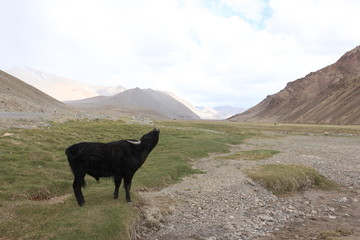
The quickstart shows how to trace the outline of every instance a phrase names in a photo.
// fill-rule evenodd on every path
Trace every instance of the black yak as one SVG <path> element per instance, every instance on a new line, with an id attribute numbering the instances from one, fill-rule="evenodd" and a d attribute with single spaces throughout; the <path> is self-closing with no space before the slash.
<path id="1" fill-rule="evenodd" d="M 85 142 L 79 143 L 69 146 L 66 150 L 68 161 L 74 176 L 73 188 L 77 202 L 81 207 L 86 203 L 82 194 L 81 187 L 85 187 L 85 182 L 84 177 L 87 174 L 93 177 L 98 181 L 100 177 L 113 177 L 115 185 L 114 198 L 117 199 L 119 194 L 119 189 L 122 179 L 124 179 L 124 186 L 126 193 L 126 198 L 127 202 L 131 203 L 130 191 L 132 179 L 136 171 L 142 166 L 150 152 L 151 152 L 158 143 L 160 130 L 156 128 L 142 136 L 140 140 L 133 140 L 129 139 L 111 142 L 109 143 Z"/>

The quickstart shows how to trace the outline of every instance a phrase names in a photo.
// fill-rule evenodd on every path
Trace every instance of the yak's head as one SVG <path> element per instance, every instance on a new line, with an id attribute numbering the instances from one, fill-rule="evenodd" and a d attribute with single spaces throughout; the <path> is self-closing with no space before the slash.
<path id="1" fill-rule="evenodd" d="M 157 145 L 159 138 L 160 130 L 156 128 L 153 129 L 153 130 L 146 134 L 142 136 L 140 140 L 139 141 L 135 140 L 127 140 L 128 142 L 132 144 L 137 145 L 143 149 L 145 149 L 149 151 L 149 152 Z"/>
<path id="2" fill-rule="evenodd" d="M 150 151 L 157 145 L 159 138 L 160 130 L 156 128 L 153 129 L 153 130 L 146 134 L 141 137 L 140 142 L 141 140 L 141 145 L 145 145 L 143 146 Z"/>

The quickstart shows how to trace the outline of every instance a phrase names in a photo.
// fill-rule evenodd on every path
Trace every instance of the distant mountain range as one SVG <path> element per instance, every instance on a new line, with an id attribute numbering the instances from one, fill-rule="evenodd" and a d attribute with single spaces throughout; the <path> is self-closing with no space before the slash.
<path id="1" fill-rule="evenodd" d="M 360 45 L 345 54 L 335 63 L 295 81 L 289 82 L 285 88 L 276 94 L 267 96 L 264 100 L 252 108 L 240 114 L 236 114 L 244 109 L 225 106 L 212 108 L 196 107 L 170 93 L 138 88 L 126 90 L 122 87 L 96 87 L 81 83 L 28 68 L 15 68 L 8 71 L 18 76 L 21 80 L 0 70 L 0 111 L 28 111 L 32 112 L 81 111 L 98 113 L 107 112 L 119 115 L 138 116 L 147 116 L 151 118 L 166 119 L 195 119 L 204 118 L 208 119 L 221 118 L 234 114 L 229 120 L 234 121 L 252 121 L 325 124 L 360 124 Z M 54 98 L 62 100 L 67 99 L 83 99 L 69 102 L 64 104 Z M 36 88 L 43 89 L 43 92 Z"/>
<path id="2" fill-rule="evenodd" d="M 150 117 L 160 117 L 181 118 L 187 118 L 220 119 L 224 119 L 238 113 L 244 111 L 244 109 L 227 106 L 211 108 L 209 107 L 195 107 L 185 100 L 178 97 L 172 93 L 152 90 L 148 89 L 143 90 L 138 88 L 127 90 L 121 86 L 114 87 L 94 86 L 82 83 L 76 80 L 50 74 L 28 67 L 14 67 L 6 71 L 10 74 L 35 87 L 58 100 L 68 102 L 73 106 L 82 107 L 89 111 L 91 106 L 98 108 L 105 105 L 108 110 L 130 114 L 136 107 L 138 111 L 147 112 Z M 115 102 L 114 98 L 104 98 L 98 96 L 114 96 L 123 92 Z M 184 106 L 191 111 L 184 111 Z M 174 99 L 181 104 L 173 102 Z M 175 105 L 181 109 L 173 108 Z M 93 104 L 99 100 L 99 103 Z M 83 100 L 78 102 L 75 100 Z"/>
<path id="3" fill-rule="evenodd" d="M 201 118 L 183 104 L 164 92 L 147 89 L 134 88 L 117 94 L 113 96 L 101 96 L 74 101 L 65 102 L 71 106 L 84 109 L 110 109 L 114 110 L 116 108 L 128 108 L 132 107 L 134 109 L 149 109 L 160 114 L 162 118 L 171 119 L 199 119 Z"/>
<path id="4" fill-rule="evenodd" d="M 245 109 L 240 107 L 234 107 L 226 105 L 223 106 L 209 107 L 196 106 L 195 108 L 198 113 L 198 115 L 202 117 L 204 119 L 226 119 L 236 114 L 237 114 L 241 113 L 245 111 Z"/>
<path id="5" fill-rule="evenodd" d="M 170 92 L 165 92 L 177 100 L 182 103 L 203 119 L 209 119 L 207 120 L 218 119 L 225 119 L 234 115 L 242 112 L 246 110 L 243 108 L 228 106 L 229 105 L 212 107 L 197 106 L 193 106 L 192 104 L 185 100 L 180 98 L 174 94 Z"/>
<path id="6" fill-rule="evenodd" d="M 147 117 L 153 119 L 200 119 L 197 115 L 184 105 L 166 93 L 149 89 L 141 89 L 137 88 L 124 91 L 113 96 L 99 96 L 78 100 L 66 102 L 66 104 L 57 100 L 36 88 L 5 72 L 0 71 L 0 112 L 22 112 L 45 113 L 53 114 L 60 113 L 68 113 L 73 116 L 75 112 L 93 114 L 96 116 L 100 113 L 109 114 L 115 116 L 124 116 Z"/>
<path id="7" fill-rule="evenodd" d="M 42 72 L 29 67 L 14 67 L 6 71 L 8 73 L 37 88 L 47 94 L 51 96 L 60 101 L 77 100 L 101 95 L 104 96 L 109 96 L 114 95 L 125 90 L 125 88 L 120 85 L 116 87 L 102 86 L 95 86 L 83 83 L 76 80 L 47 73 Z"/>
<path id="8" fill-rule="evenodd" d="M 335 63 L 317 71 L 309 74 L 303 78 L 288 83 L 284 89 L 273 95 L 268 96 L 261 102 L 252 108 L 242 113 L 229 118 L 232 121 L 250 121 L 302 123 L 327 124 L 360 124 L 360 45 L 352 50 L 346 53 Z"/>

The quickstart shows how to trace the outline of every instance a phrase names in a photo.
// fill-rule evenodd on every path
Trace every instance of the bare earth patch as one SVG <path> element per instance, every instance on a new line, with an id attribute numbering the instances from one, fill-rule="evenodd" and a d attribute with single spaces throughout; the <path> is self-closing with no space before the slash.
<path id="1" fill-rule="evenodd" d="M 260 240 L 271 239 L 360 239 L 360 156 L 359 152 L 360 138 L 356 136 L 298 135 L 277 134 L 269 133 L 269 138 L 254 138 L 239 146 L 233 146 L 231 154 L 238 151 L 261 149 L 273 149 L 281 152 L 268 159 L 253 161 L 224 159 L 224 155 L 215 155 L 194 162 L 194 167 L 203 170 L 207 174 L 200 174 L 186 178 L 181 182 L 157 192 L 140 192 L 141 196 L 144 202 L 142 223 L 137 232 L 137 239 L 156 239 L 160 240 L 171 239 L 205 240 L 228 239 L 256 239 Z M 343 186 L 339 190 L 326 192 L 313 190 L 286 197 L 277 197 L 260 186 L 244 175 L 243 170 L 255 165 L 269 163 L 302 164 L 313 167 L 321 174 Z"/>

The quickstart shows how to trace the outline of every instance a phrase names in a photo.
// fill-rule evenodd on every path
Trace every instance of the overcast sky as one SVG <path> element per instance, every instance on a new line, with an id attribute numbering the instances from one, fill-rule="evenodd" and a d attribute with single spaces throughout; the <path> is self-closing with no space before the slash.
<path id="1" fill-rule="evenodd" d="M 229 105 L 248 108 L 258 103 L 268 95 L 273 94 L 284 88 L 288 83 L 335 62 L 346 52 L 360 44 L 360 0 L 355 0 L 0 0 L 0 70 L 6 70 L 15 66 L 28 66 L 44 72 L 75 79 L 79 81 L 95 85 L 123 86 L 127 88 L 150 88 L 172 92 L 196 106 L 206 106 Z"/>

